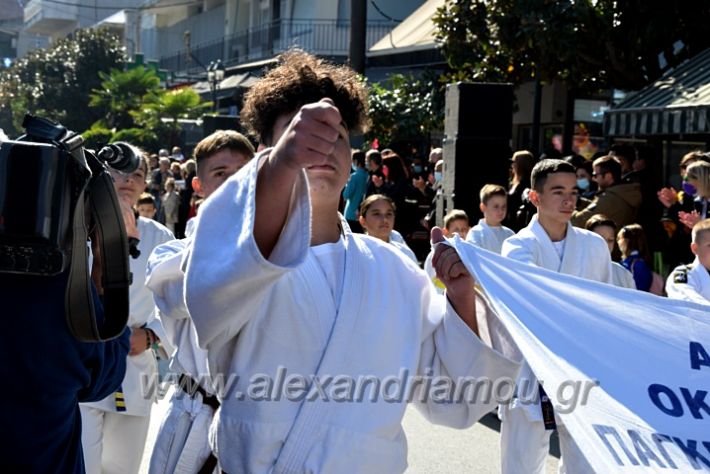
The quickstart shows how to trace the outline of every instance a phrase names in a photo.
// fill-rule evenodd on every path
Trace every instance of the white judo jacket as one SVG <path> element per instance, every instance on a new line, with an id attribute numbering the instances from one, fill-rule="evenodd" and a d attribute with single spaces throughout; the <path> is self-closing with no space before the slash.
<path id="1" fill-rule="evenodd" d="M 484 219 L 480 219 L 478 224 L 470 229 L 466 237 L 466 241 L 470 242 L 479 247 L 492 252 L 499 254 L 501 253 L 502 246 L 504 241 L 515 234 L 512 230 L 504 226 L 497 229 L 493 228 L 486 223 Z"/>
<path id="2" fill-rule="evenodd" d="M 537 213 L 527 226 L 505 241 L 502 248 L 503 256 L 560 273 L 611 284 L 613 284 L 612 263 L 606 242 L 598 234 L 575 227 L 568 223 L 563 258 L 560 258 L 550 238 L 539 222 Z M 518 387 L 524 390 L 528 399 L 537 393 L 537 380 L 528 364 L 524 361 L 518 381 Z M 542 421 L 542 415 L 539 403 L 522 403 L 520 398 L 515 398 L 509 408 L 523 407 L 531 421 Z M 562 318 L 564 313 L 556 316 Z"/>
<path id="3" fill-rule="evenodd" d="M 691 301 L 702 304 L 710 304 L 710 273 L 702 266 L 697 257 L 691 265 L 682 265 L 676 268 L 667 279 L 666 286 L 666 292 L 669 298 Z"/>
<path id="4" fill-rule="evenodd" d="M 215 418 L 210 437 L 223 470 L 229 473 L 376 472 L 403 472 L 407 465 L 407 447 L 401 423 L 406 407 L 405 401 L 386 402 L 382 394 L 373 399 L 369 387 L 364 398 L 335 402 L 334 383 L 323 389 L 329 377 L 337 377 L 341 388 L 366 376 L 379 380 L 398 378 L 408 383 L 405 375 L 428 374 L 434 376 L 515 377 L 520 366 L 484 345 L 435 290 L 424 272 L 394 247 L 376 239 L 345 231 L 345 271 L 341 301 L 335 301 L 310 246 L 310 203 L 305 171 L 293 189 L 290 214 L 270 259 L 263 258 L 252 235 L 258 165 L 268 153 L 268 149 L 219 188 L 201 207 L 192 248 L 187 258 L 185 298 L 201 347 L 206 348 L 212 377 L 235 375 L 240 377 L 218 392 L 222 405 Z M 495 399 L 484 403 L 436 403 L 431 397 L 419 406 L 429 420 L 455 427 L 466 428 L 492 409 Z M 312 390 L 305 401 L 292 399 L 278 391 L 266 400 L 254 396 L 249 379 L 266 376 L 276 380 L 285 369 L 286 377 L 315 376 L 307 382 Z"/>

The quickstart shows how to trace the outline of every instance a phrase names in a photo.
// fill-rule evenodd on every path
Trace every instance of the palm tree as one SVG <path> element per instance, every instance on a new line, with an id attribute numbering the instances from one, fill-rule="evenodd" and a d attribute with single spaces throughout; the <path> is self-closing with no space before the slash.
<path id="1" fill-rule="evenodd" d="M 114 69 L 108 74 L 100 71 L 101 83 L 101 88 L 92 90 L 89 106 L 94 107 L 100 107 L 107 111 L 105 122 L 107 128 L 120 130 L 135 127 L 135 120 L 132 111 L 141 110 L 146 98 L 161 93 L 160 80 L 154 70 L 139 66 L 135 68 L 125 71 Z"/>

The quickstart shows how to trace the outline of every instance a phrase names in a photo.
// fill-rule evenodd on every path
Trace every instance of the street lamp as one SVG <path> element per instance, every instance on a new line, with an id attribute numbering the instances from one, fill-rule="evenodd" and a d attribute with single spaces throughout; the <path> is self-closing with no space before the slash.
<path id="1" fill-rule="evenodd" d="M 225 76 L 225 69 L 220 59 L 216 61 L 212 61 L 207 68 L 207 79 L 210 86 L 212 92 L 213 104 L 213 112 L 217 113 L 218 108 L 217 105 L 217 91 L 221 82 Z"/>

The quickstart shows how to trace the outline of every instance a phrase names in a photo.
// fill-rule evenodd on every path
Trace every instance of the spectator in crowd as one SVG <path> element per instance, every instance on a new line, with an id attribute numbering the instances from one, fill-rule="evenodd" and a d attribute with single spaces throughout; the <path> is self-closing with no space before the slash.
<path id="1" fill-rule="evenodd" d="M 394 228 L 406 237 L 418 226 L 417 217 L 418 191 L 415 190 L 409 180 L 409 174 L 401 157 L 395 153 L 391 153 L 382 161 L 385 177 L 384 181 L 376 176 L 371 177 L 378 194 L 383 194 L 391 198 L 395 205 L 398 213 Z"/>
<path id="2" fill-rule="evenodd" d="M 366 234 L 391 244 L 397 248 L 416 263 L 418 263 L 417 259 L 414 253 L 400 237 L 400 239 L 392 238 L 396 213 L 396 204 L 389 196 L 375 194 L 364 199 L 360 207 L 359 214 L 359 223 Z"/>
<path id="3" fill-rule="evenodd" d="M 129 306 L 130 350 L 127 360 L 125 377 L 118 391 L 100 401 L 81 404 L 82 440 L 86 469 L 88 473 L 115 472 L 134 474 L 138 472 L 147 437 L 151 409 L 156 394 L 147 394 L 142 390 L 141 380 L 157 376 L 157 364 L 154 349 L 165 337 L 159 320 L 155 318 L 153 296 L 144 284 L 148 257 L 156 246 L 174 238 L 169 230 L 156 221 L 124 212 L 124 219 L 128 235 L 137 235 L 140 240 L 138 247 L 140 257 L 130 259 L 132 281 L 129 290 Z M 130 208 L 135 206 L 139 197 L 146 187 L 147 157 L 141 157 L 139 169 L 128 175 L 111 169 L 115 189 L 122 206 Z"/>
<path id="4" fill-rule="evenodd" d="M 620 181 L 625 181 L 629 178 L 629 174 L 633 172 L 633 164 L 636 159 L 636 151 L 631 145 L 623 144 L 617 144 L 612 146 L 609 150 L 608 156 L 612 156 L 616 158 L 620 164 L 621 172 Z"/>
<path id="5" fill-rule="evenodd" d="M 580 202 L 583 199 L 589 200 L 593 199 L 598 189 L 596 182 L 592 179 L 593 171 L 593 165 L 591 161 L 585 160 L 576 167 L 577 185 L 579 192 Z"/>
<path id="6" fill-rule="evenodd" d="M 366 164 L 369 177 L 368 180 L 366 192 L 366 196 L 372 195 L 377 193 L 377 189 L 373 181 L 373 177 L 375 176 L 379 183 L 380 181 L 384 182 L 384 173 L 382 167 L 382 158 L 380 152 L 374 149 L 366 151 Z"/>
<path id="7" fill-rule="evenodd" d="M 157 154 L 151 154 L 149 158 L 149 175 L 154 170 L 158 168 L 159 166 L 159 158 Z"/>
<path id="8" fill-rule="evenodd" d="M 661 221 L 666 233 L 665 244 L 663 250 L 665 261 L 673 268 L 692 260 L 693 256 L 690 250 L 691 237 L 690 229 L 679 221 L 679 211 L 690 212 L 694 210 L 694 202 L 695 196 L 689 193 L 696 190 L 686 181 L 687 167 L 698 161 L 710 161 L 710 158 L 701 151 L 696 150 L 688 153 L 681 158 L 679 165 L 679 173 L 683 182 L 680 192 L 672 187 L 665 187 L 659 190 L 657 194 L 659 200 L 664 208 Z"/>
<path id="9" fill-rule="evenodd" d="M 536 162 L 534 155 L 525 149 L 514 153 L 511 159 L 511 179 L 510 186 L 508 190 L 508 212 L 507 210 L 508 217 L 507 221 L 512 230 L 517 231 L 524 227 L 527 223 L 528 218 L 523 217 L 522 222 L 518 218 L 518 212 L 523 202 L 523 193 L 530 188 L 530 180 L 531 172 Z"/>
<path id="10" fill-rule="evenodd" d="M 178 221 L 175 226 L 176 232 L 176 237 L 180 238 L 184 238 L 185 234 L 186 224 L 191 216 L 191 212 L 193 193 L 192 181 L 196 176 L 196 168 L 194 159 L 190 159 L 185 162 L 183 172 L 185 187 L 179 191 L 180 197 L 180 205 L 178 213 Z"/>
<path id="11" fill-rule="evenodd" d="M 170 157 L 171 160 L 180 163 L 182 163 L 185 159 L 180 147 L 176 146 L 175 145 L 172 149 L 172 153 Z"/>
<path id="12" fill-rule="evenodd" d="M 479 220 L 478 224 L 471 229 L 466 239 L 481 248 L 499 254 L 501 253 L 503 242 L 509 237 L 515 234 L 512 230 L 502 225 L 503 220 L 507 217 L 507 203 L 508 195 L 506 191 L 502 186 L 493 184 L 488 184 L 483 186 L 480 192 L 480 202 L 479 207 L 484 217 Z"/>
<path id="13" fill-rule="evenodd" d="M 358 150 L 353 150 L 352 155 L 352 164 L 353 170 L 347 183 L 343 191 L 343 197 L 346 202 L 345 204 L 344 215 L 353 232 L 362 233 L 363 230 L 358 220 L 358 210 L 362 201 L 365 196 L 369 177 L 365 167 L 365 153 Z"/>
<path id="14" fill-rule="evenodd" d="M 590 231 L 597 233 L 604 239 L 608 246 L 610 255 L 614 256 L 616 244 L 617 226 L 612 220 L 601 214 L 594 214 L 585 224 L 585 228 Z M 627 268 L 612 259 L 612 270 L 613 284 L 617 286 L 632 289 L 636 289 L 636 285 L 632 274 Z"/>
<path id="15" fill-rule="evenodd" d="M 695 224 L 692 230 L 691 250 L 695 257 L 693 263 L 676 267 L 666 281 L 666 291 L 669 298 L 691 301 L 702 304 L 708 304 L 710 300 L 710 219 L 704 219 Z"/>
<path id="16" fill-rule="evenodd" d="M 172 161 L 170 165 L 170 171 L 174 179 L 180 179 L 182 172 L 182 168 L 180 163 L 175 161 Z"/>
<path id="17" fill-rule="evenodd" d="M 691 196 L 695 196 L 693 202 L 693 209 L 691 212 L 679 211 L 678 215 L 680 222 L 690 229 L 699 221 L 710 217 L 710 163 L 703 161 L 699 161 L 688 166 L 684 182 L 687 183 L 684 188 Z"/>
<path id="18" fill-rule="evenodd" d="M 166 181 L 166 191 L 162 198 L 162 203 L 165 216 L 165 226 L 175 235 L 175 226 L 178 220 L 178 214 L 180 203 L 180 195 L 176 189 L 175 178 L 168 178 Z"/>
<path id="19" fill-rule="evenodd" d="M 620 226 L 624 226 L 636 222 L 637 212 L 642 200 L 639 183 L 622 183 L 621 178 L 621 165 L 615 157 L 605 156 L 594 161 L 593 166 L 594 170 L 593 177 L 599 187 L 599 191 L 590 205 L 584 209 L 573 214 L 571 222 L 578 227 L 583 227 L 587 220 L 595 214 L 603 214 L 607 216 Z"/>
<path id="20" fill-rule="evenodd" d="M 617 241 L 622 257 L 621 264 L 632 273 L 635 283 L 637 289 L 643 291 L 650 292 L 653 281 L 653 272 L 650 263 L 650 256 L 643 228 L 638 224 L 632 224 L 622 227 L 617 236 Z"/>
<path id="21" fill-rule="evenodd" d="M 150 193 L 145 192 L 140 195 L 137 201 L 136 205 L 136 209 L 140 217 L 143 217 L 147 219 L 154 219 L 156 214 L 157 210 L 155 199 Z"/>

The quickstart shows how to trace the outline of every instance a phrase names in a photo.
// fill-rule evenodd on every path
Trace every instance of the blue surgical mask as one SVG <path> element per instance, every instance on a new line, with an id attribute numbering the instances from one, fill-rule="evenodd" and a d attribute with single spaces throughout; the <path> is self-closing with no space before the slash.
<path id="1" fill-rule="evenodd" d="M 353 172 L 357 170 L 357 165 L 356 167 L 355 163 L 352 163 L 351 165 L 351 169 Z"/>
<path id="2" fill-rule="evenodd" d="M 435 181 L 437 182 L 441 182 L 443 178 L 443 173 L 439 171 L 437 171 L 434 173 Z"/>
<path id="3" fill-rule="evenodd" d="M 413 168 L 414 173 L 416 173 L 418 174 L 422 172 L 422 166 L 420 165 L 414 165 Z"/>
<path id="4" fill-rule="evenodd" d="M 693 185 L 690 183 L 686 181 L 685 180 L 682 184 L 682 188 L 684 192 L 690 196 L 695 196 L 697 193 L 697 188 Z"/>
<path id="5" fill-rule="evenodd" d="M 586 178 L 578 178 L 577 181 L 577 187 L 582 190 L 586 190 L 589 189 L 590 185 L 590 181 Z"/>

